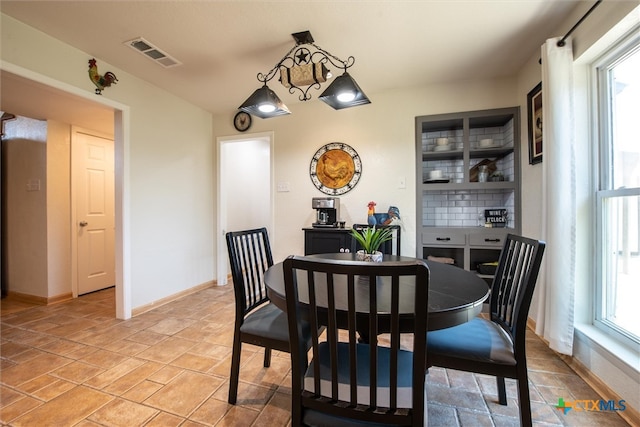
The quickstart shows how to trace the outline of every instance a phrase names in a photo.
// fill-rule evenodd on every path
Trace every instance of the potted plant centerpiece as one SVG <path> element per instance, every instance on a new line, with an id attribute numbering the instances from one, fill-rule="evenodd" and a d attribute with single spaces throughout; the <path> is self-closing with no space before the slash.
<path id="1" fill-rule="evenodd" d="M 358 250 L 356 254 L 356 259 L 360 261 L 367 261 L 382 262 L 383 253 L 378 250 L 381 244 L 392 239 L 392 229 L 388 228 L 378 228 L 374 227 L 367 227 L 361 230 L 353 229 L 351 230 L 351 234 L 356 241 L 362 246 L 363 250 Z"/>

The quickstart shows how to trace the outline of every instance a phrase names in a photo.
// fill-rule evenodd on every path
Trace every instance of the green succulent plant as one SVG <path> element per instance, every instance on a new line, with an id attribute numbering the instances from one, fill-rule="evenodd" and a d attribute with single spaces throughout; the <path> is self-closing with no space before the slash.
<path id="1" fill-rule="evenodd" d="M 372 254 L 378 250 L 381 244 L 392 239 L 393 233 L 392 229 L 388 228 L 377 228 L 373 227 L 367 227 L 360 230 L 356 229 L 351 229 L 351 234 L 362 247 L 365 253 Z"/>

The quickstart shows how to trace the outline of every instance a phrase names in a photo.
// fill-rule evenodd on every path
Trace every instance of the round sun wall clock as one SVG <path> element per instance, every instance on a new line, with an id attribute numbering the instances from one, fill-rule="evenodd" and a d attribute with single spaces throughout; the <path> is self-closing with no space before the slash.
<path id="1" fill-rule="evenodd" d="M 362 165 L 360 157 L 352 147 L 346 144 L 337 142 L 333 142 L 325 145 L 318 150 L 314 155 L 311 161 L 310 168 L 310 176 L 311 180 L 317 189 L 326 194 L 331 195 L 341 195 L 346 193 L 353 189 L 359 180 L 362 172 Z"/>

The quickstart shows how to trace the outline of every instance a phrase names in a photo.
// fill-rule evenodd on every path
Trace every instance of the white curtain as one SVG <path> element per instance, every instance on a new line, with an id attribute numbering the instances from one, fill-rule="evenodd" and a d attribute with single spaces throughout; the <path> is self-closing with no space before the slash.
<path id="1" fill-rule="evenodd" d="M 539 300 L 536 318 L 536 333 L 543 336 L 549 342 L 552 349 L 563 354 L 572 355 L 574 328 L 574 304 L 576 257 L 576 188 L 574 142 L 573 58 L 571 40 L 567 39 L 563 47 L 556 46 L 559 38 L 553 38 L 546 41 L 542 48 L 542 98 L 543 120 L 543 210 L 542 235 L 547 244 L 544 256 L 544 274 L 540 276 L 538 296 Z"/>

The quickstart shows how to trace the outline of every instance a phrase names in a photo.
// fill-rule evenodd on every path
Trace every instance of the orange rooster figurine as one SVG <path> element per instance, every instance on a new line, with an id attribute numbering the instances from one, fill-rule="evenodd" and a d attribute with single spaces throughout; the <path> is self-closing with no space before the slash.
<path id="1" fill-rule="evenodd" d="M 118 81 L 114 73 L 110 72 L 106 72 L 103 76 L 99 74 L 97 69 L 96 60 L 93 58 L 89 60 L 89 68 L 88 73 L 91 80 L 97 88 L 94 92 L 100 96 L 103 89 L 110 86 Z"/>

